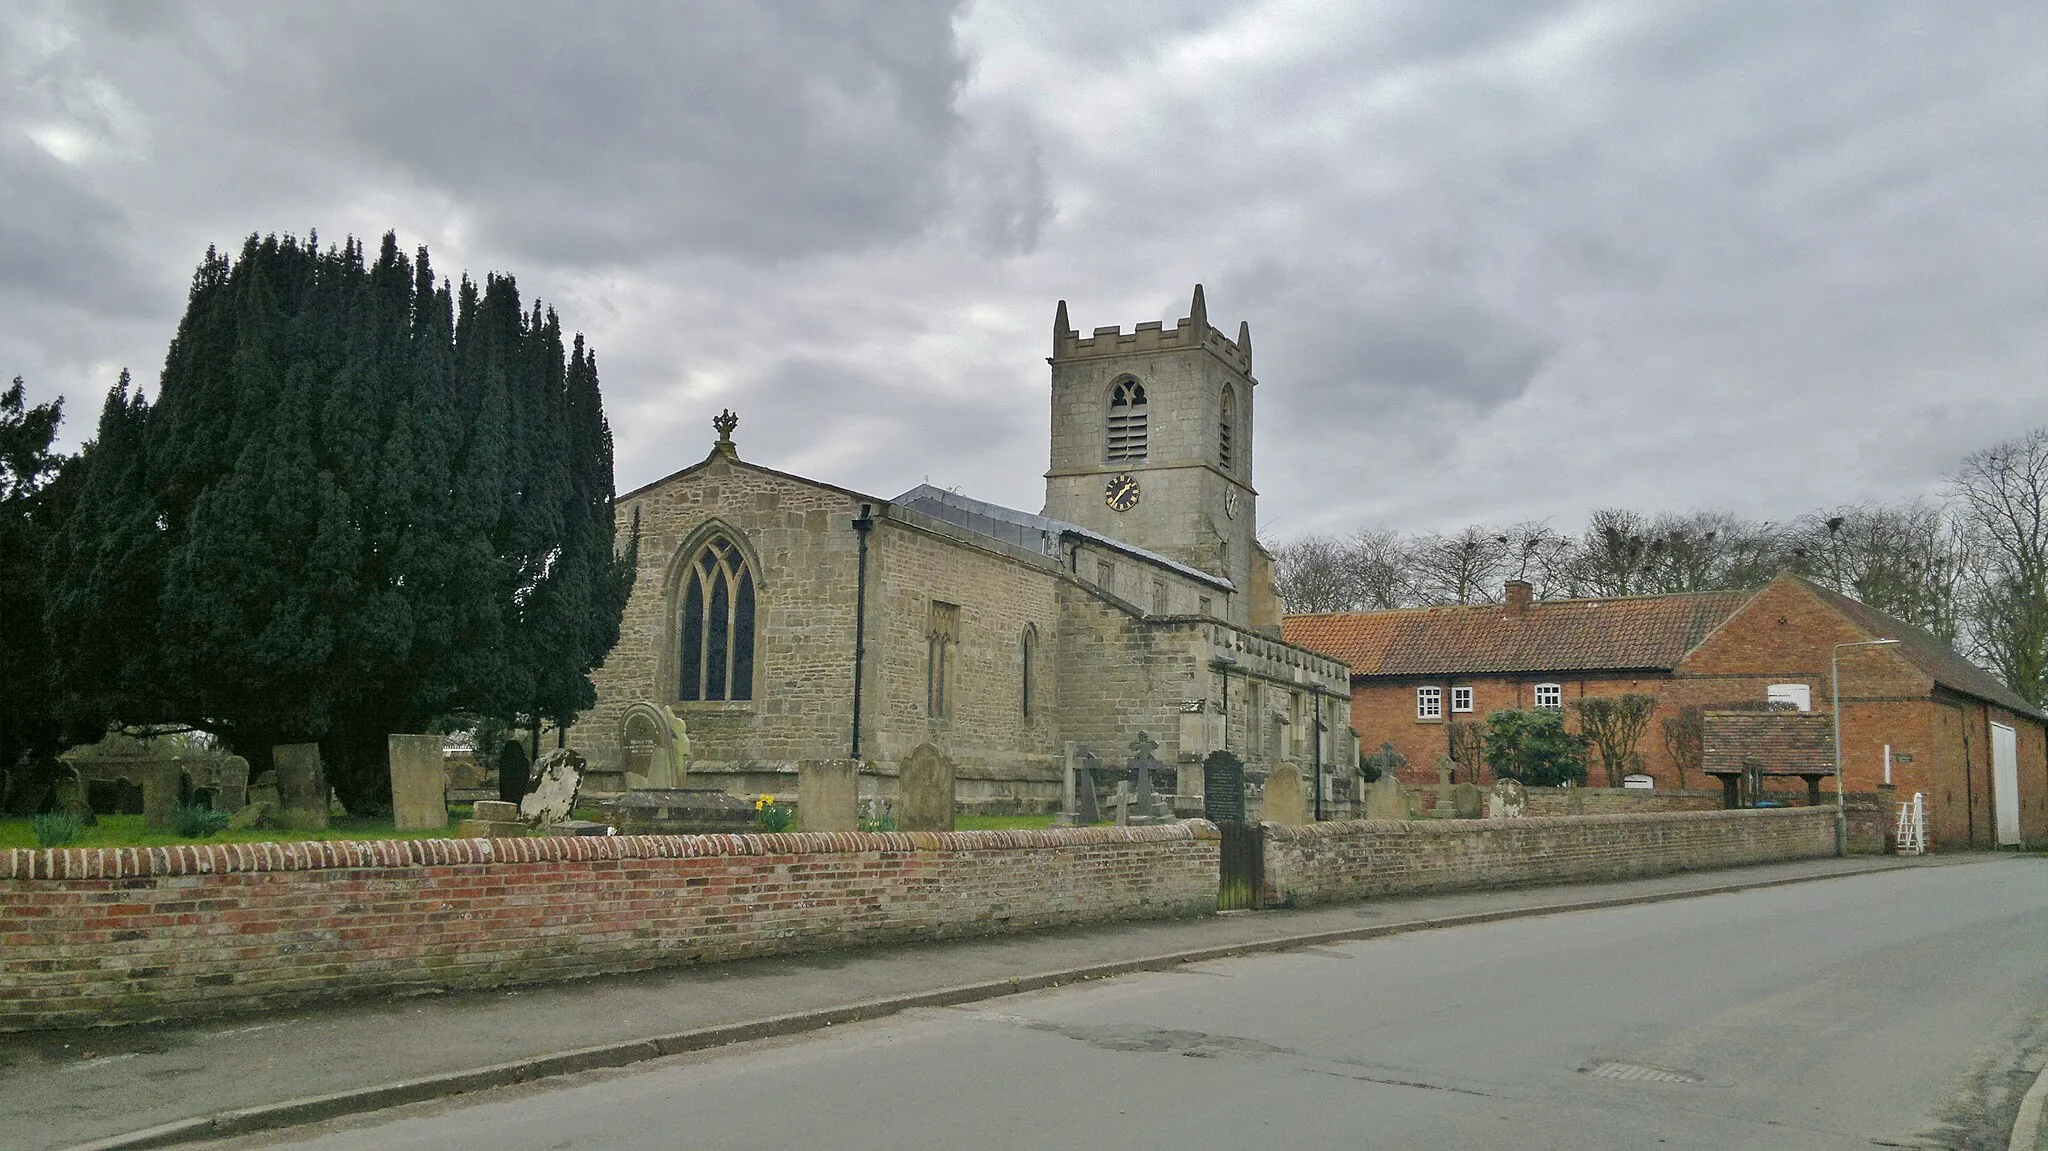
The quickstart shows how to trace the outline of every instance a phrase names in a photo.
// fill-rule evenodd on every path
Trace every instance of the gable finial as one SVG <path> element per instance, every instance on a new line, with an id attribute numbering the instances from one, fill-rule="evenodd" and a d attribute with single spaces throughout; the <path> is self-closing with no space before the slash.
<path id="1" fill-rule="evenodd" d="M 720 437 L 714 446 L 715 451 L 730 458 L 737 458 L 736 445 L 732 439 L 732 434 L 739 421 L 739 417 L 729 409 L 725 409 L 711 420 Z"/>

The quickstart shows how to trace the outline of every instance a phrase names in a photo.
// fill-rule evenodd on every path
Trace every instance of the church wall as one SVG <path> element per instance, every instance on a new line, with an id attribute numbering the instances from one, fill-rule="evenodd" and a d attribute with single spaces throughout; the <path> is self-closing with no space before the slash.
<path id="1" fill-rule="evenodd" d="M 1205 614 L 1218 619 L 1229 619 L 1231 592 L 1109 547 L 1084 543 L 1073 548 L 1072 572 L 1084 582 L 1097 586 L 1151 616 L 1191 616 Z M 1102 581 L 1105 564 L 1111 577 L 1108 583 Z M 1209 601 L 1207 611 L 1203 612 L 1203 600 Z"/>
<path id="2" fill-rule="evenodd" d="M 692 786 L 724 785 L 716 772 L 792 771 L 798 759 L 843 757 L 850 741 L 857 536 L 851 526 L 861 501 L 849 493 L 714 458 L 708 465 L 619 501 L 620 539 L 627 538 L 637 508 L 642 532 L 639 567 L 622 623 L 620 643 L 594 674 L 599 703 L 572 728 L 570 741 L 597 767 L 618 763 L 617 725 L 626 707 L 641 700 L 661 705 L 676 701 L 675 571 L 689 560 L 678 549 L 695 549 L 701 528 L 714 518 L 733 530 L 756 563 L 758 595 L 754 697 L 751 701 L 676 703 L 691 730 L 691 773 L 715 775 Z M 773 790 L 774 778 L 729 780 L 734 790 Z"/>
<path id="3" fill-rule="evenodd" d="M 1036 564 L 966 544 L 896 519 L 879 520 L 870 559 L 867 709 L 864 754 L 887 763 L 907 758 L 916 746 L 929 741 L 958 763 L 958 797 L 970 806 L 1056 804 L 1061 793 L 1058 642 L 1061 630 L 1056 586 L 1065 581 L 1049 559 Z M 927 674 L 934 601 L 958 608 L 943 716 L 928 715 Z M 1023 639 L 1027 626 L 1036 629 L 1033 715 L 1023 711 Z"/>
<path id="4" fill-rule="evenodd" d="M 1166 765 L 1178 766 L 1181 704 L 1203 696 L 1200 655 L 1202 626 L 1193 620 L 1149 625 L 1086 587 L 1067 584 L 1059 592 L 1064 624 L 1059 651 L 1062 725 L 1066 738 L 1092 750 L 1105 766 L 1121 765 L 1132 753 L 1129 746 L 1142 730 L 1159 745 L 1154 753 Z"/>

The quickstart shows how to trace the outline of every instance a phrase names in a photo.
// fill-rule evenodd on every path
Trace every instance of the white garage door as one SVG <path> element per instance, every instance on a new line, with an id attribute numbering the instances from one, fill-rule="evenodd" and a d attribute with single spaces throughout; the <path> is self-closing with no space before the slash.
<path id="1" fill-rule="evenodd" d="M 1995 812 L 1998 841 L 1999 845 L 2017 845 L 2021 843 L 2020 815 L 2015 728 L 1995 723 L 1991 725 L 1991 738 Z"/>

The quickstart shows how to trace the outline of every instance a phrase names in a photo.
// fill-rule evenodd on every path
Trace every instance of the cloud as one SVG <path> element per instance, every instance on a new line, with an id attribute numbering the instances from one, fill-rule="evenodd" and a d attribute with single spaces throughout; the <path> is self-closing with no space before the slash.
<path id="1" fill-rule="evenodd" d="M 1845 501 L 1932 492 L 1959 453 L 2048 418 L 2048 191 L 2048 73 L 2037 60 L 2048 17 L 2039 4 L 1830 0 L 1801 6 L 1611 0 L 1033 4 L 515 4 L 287 6 L 241 4 L 17 5 L 0 12 L 0 298 L 0 379 L 22 371 L 35 391 L 98 392 L 116 367 L 159 363 L 199 253 L 252 231 L 399 232 L 447 271 L 511 270 L 598 348 L 626 489 L 702 458 L 719 407 L 739 409 L 745 457 L 885 496 L 924 479 L 1023 508 L 1039 506 L 1046 455 L 1046 342 L 1053 300 L 1069 299 L 1078 327 L 1178 318 L 1197 280 L 1227 333 L 1249 318 L 1257 351 L 1260 509 L 1268 534 L 1545 518 L 1568 525 L 1598 505 L 1719 506 L 1770 519 Z"/>

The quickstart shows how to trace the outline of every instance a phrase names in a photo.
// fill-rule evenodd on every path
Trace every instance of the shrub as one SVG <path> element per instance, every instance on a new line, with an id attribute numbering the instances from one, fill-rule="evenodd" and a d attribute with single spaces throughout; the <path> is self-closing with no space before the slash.
<path id="1" fill-rule="evenodd" d="M 186 838 L 203 838 L 210 837 L 227 826 L 232 817 L 229 813 L 217 812 L 202 804 L 180 804 L 172 811 L 171 828 L 180 836 Z"/>
<path id="2" fill-rule="evenodd" d="M 49 848 L 61 847 L 74 841 L 83 833 L 84 823 L 78 814 L 72 811 L 57 811 L 36 815 L 31 822 L 38 847 Z"/>
<path id="3" fill-rule="evenodd" d="M 1491 713 L 1487 718 L 1486 759 L 1496 778 L 1512 778 L 1528 786 L 1557 786 L 1564 783 L 1583 783 L 1587 774 L 1586 740 L 1566 729 L 1564 713 L 1560 709 L 1536 708 L 1532 709 L 1504 709 Z"/>

